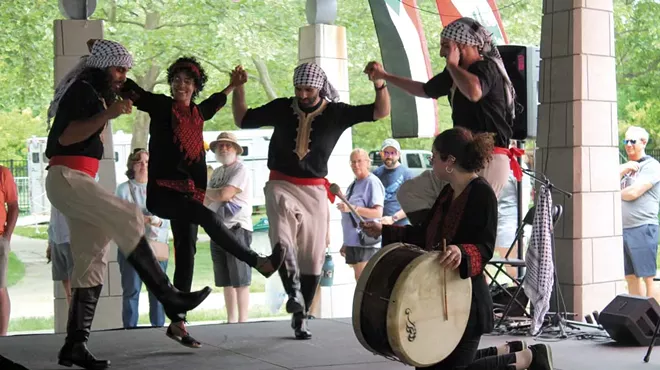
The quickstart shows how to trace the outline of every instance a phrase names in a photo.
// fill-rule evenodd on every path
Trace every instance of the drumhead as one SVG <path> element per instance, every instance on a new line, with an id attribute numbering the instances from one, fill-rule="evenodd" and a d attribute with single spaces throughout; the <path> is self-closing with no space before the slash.
<path id="1" fill-rule="evenodd" d="M 461 279 L 458 270 L 445 270 L 438 262 L 439 252 L 430 252 L 419 256 L 406 267 L 398 278 L 391 295 L 387 316 L 387 329 L 390 345 L 401 361 L 413 366 L 426 367 L 442 361 L 455 349 L 465 330 L 470 312 L 472 293 L 471 279 Z M 443 282 L 446 275 L 447 281 L 447 291 L 448 321 L 444 317 L 444 299 Z"/>
<path id="2" fill-rule="evenodd" d="M 362 331 L 361 318 L 361 312 L 363 304 L 363 299 L 368 282 L 376 266 L 383 257 L 393 250 L 407 244 L 400 243 L 393 243 L 381 248 L 374 256 L 369 259 L 359 279 L 358 279 L 354 293 L 352 312 L 352 320 L 354 332 L 356 337 L 363 347 L 373 353 L 382 354 L 369 344 Z"/>

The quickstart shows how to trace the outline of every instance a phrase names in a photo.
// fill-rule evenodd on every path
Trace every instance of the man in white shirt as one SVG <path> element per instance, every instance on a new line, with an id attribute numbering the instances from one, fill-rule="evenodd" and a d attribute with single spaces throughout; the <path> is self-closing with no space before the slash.
<path id="1" fill-rule="evenodd" d="M 237 239 L 249 247 L 252 240 L 253 225 L 252 220 L 251 179 L 248 170 L 238 158 L 244 151 L 233 134 L 228 132 L 221 132 L 216 141 L 210 142 L 210 150 L 215 153 L 217 161 L 223 165 L 214 170 L 208 183 L 205 202 L 206 206 L 220 215 L 225 226 L 234 233 Z M 211 250 L 216 286 L 224 288 L 225 304 L 229 323 L 243 322 L 247 321 L 249 302 L 249 287 L 251 283 L 251 267 L 227 252 L 211 240 Z"/>

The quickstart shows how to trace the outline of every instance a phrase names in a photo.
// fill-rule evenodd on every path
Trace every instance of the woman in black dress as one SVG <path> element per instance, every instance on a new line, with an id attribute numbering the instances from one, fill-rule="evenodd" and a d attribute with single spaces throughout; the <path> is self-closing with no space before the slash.
<path id="1" fill-rule="evenodd" d="M 223 91 L 213 94 L 197 105 L 193 102 L 208 80 L 204 70 L 195 58 L 184 57 L 179 59 L 167 69 L 167 78 L 172 97 L 147 92 L 130 79 L 126 80 L 122 94 L 134 102 L 134 106 L 150 115 L 150 129 L 149 152 L 153 154 L 149 164 L 149 178 L 147 190 L 147 209 L 157 216 L 170 220 L 174 239 L 175 261 L 174 286 L 181 291 L 191 291 L 198 226 L 203 228 L 214 242 L 267 277 L 276 271 L 282 263 L 286 251 L 282 248 L 274 248 L 270 257 L 262 257 L 238 240 L 223 224 L 220 217 L 203 205 L 207 184 L 207 171 L 203 138 L 204 121 L 211 119 L 227 102 L 227 96 L 236 87 L 245 83 L 244 74 L 233 72 L 230 83 Z M 184 325 L 185 317 L 167 314 L 173 322 L 167 329 L 167 336 L 188 347 L 198 348 L 202 345 L 189 335 Z"/>
<path id="2" fill-rule="evenodd" d="M 438 249 L 444 239 L 447 244 L 447 250 L 441 254 L 438 262 L 446 268 L 459 270 L 462 279 L 472 278 L 472 303 L 467 327 L 457 347 L 446 359 L 428 368 L 437 370 L 446 369 L 511 369 L 552 370 L 551 348 L 545 344 L 538 344 L 527 347 L 523 341 L 510 342 L 503 346 L 478 349 L 481 336 L 493 330 L 493 303 L 483 273 L 484 268 L 493 255 L 497 226 L 497 200 L 493 189 L 485 179 L 477 175 L 491 157 L 494 143 L 492 134 L 484 133 L 474 135 L 468 129 L 457 127 L 439 134 L 434 141 L 432 162 L 434 174 L 440 179 L 449 183 L 442 190 L 425 221 L 419 224 L 406 226 L 386 225 L 371 222 L 363 224 L 363 230 L 372 236 L 383 235 L 383 246 L 397 242 L 411 243 L 427 250 Z"/>

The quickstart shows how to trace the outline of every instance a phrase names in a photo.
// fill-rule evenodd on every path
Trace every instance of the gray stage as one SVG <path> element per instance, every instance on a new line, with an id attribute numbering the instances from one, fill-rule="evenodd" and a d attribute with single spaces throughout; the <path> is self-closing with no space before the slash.
<path id="1" fill-rule="evenodd" d="M 113 369 L 137 370 L 158 369 L 225 369 L 264 370 L 268 369 L 347 370 L 361 369 L 374 370 L 404 369 L 403 365 L 375 356 L 363 349 L 356 339 L 349 319 L 310 320 L 310 325 L 314 335 L 312 340 L 298 341 L 291 338 L 292 332 L 287 321 L 277 321 L 227 325 L 190 326 L 193 336 L 205 344 L 203 348 L 195 350 L 182 347 L 165 336 L 165 329 L 145 329 L 104 331 L 92 333 L 90 347 L 97 357 L 111 359 Z M 622 347 L 593 340 L 566 339 L 552 344 L 556 369 L 660 369 L 660 347 L 647 365 L 641 362 L 646 349 L 641 347 Z M 63 340 L 63 335 L 25 335 L 0 338 L 0 354 L 33 370 L 66 369 L 57 365 L 56 357 Z M 485 336 L 482 345 L 501 343 L 507 340 L 521 339 L 504 336 Z M 527 337 L 528 344 L 533 344 L 534 338 Z"/>

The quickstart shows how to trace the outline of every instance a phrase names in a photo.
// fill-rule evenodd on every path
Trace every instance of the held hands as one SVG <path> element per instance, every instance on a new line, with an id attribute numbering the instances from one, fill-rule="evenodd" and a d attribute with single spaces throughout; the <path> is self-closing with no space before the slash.
<path id="1" fill-rule="evenodd" d="M 458 268 L 461 262 L 462 258 L 462 254 L 458 246 L 454 245 L 449 245 L 446 251 L 440 253 L 439 257 L 439 261 L 442 266 L 452 270 Z"/>
<path id="2" fill-rule="evenodd" d="M 379 237 L 382 233 L 382 224 L 381 224 L 377 222 L 367 221 L 369 222 L 360 223 L 360 226 L 363 232 L 365 233 L 369 236 L 374 238 Z"/>
<path id="3" fill-rule="evenodd" d="M 114 102 L 107 110 L 110 119 L 116 118 L 123 114 L 130 114 L 132 111 L 132 107 L 133 103 L 129 98 L 124 100 L 119 100 Z"/>
<path id="4" fill-rule="evenodd" d="M 235 67 L 235 69 L 231 72 L 230 77 L 230 86 L 235 87 L 233 88 L 241 86 L 246 83 L 248 79 L 248 75 L 241 65 L 239 65 Z"/>
<path id="5" fill-rule="evenodd" d="M 376 88 L 382 87 L 384 83 L 385 77 L 388 75 L 383 66 L 383 65 L 375 61 L 370 61 L 366 66 L 363 72 L 368 75 L 369 80 L 373 82 Z"/>

